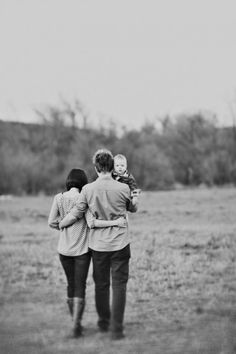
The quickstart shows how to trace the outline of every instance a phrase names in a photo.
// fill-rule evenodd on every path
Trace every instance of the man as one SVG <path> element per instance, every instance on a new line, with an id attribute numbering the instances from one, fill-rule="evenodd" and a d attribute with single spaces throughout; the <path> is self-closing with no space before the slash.
<path id="1" fill-rule="evenodd" d="M 98 316 L 98 326 L 101 331 L 108 331 L 110 325 L 111 335 L 111 339 L 120 339 L 124 337 L 123 330 L 123 322 L 126 298 L 126 288 L 129 272 L 130 244 L 128 229 L 128 225 L 124 227 L 91 228 L 89 235 L 89 247 L 92 251 L 93 267 L 93 275 L 95 283 L 95 299 Z M 135 194 L 131 195 L 128 185 L 114 180 L 111 175 L 114 163 L 112 153 L 107 150 L 98 150 L 93 157 L 93 163 L 98 176 L 97 180 L 84 186 L 81 193 L 81 197 L 68 215 L 60 223 L 61 228 L 69 226 L 78 218 L 82 217 L 83 213 L 89 208 L 92 213 L 97 219 L 106 220 L 116 219 L 122 216 L 126 217 L 127 211 L 133 212 L 137 212 L 137 197 Z M 110 312 L 110 310 L 110 276 L 112 279 L 112 307 Z"/>

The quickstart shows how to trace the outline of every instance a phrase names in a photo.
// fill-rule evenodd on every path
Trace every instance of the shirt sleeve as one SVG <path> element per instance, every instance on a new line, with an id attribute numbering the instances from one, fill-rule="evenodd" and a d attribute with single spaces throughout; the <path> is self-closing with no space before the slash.
<path id="1" fill-rule="evenodd" d="M 137 185 L 136 181 L 133 175 L 131 174 L 129 174 L 128 179 L 128 184 L 130 188 L 131 192 L 132 191 L 138 188 Z"/>
<path id="2" fill-rule="evenodd" d="M 95 226 L 94 222 L 95 218 L 91 211 L 88 209 L 85 214 L 85 218 L 88 226 L 90 228 L 94 228 Z"/>
<path id="3" fill-rule="evenodd" d="M 134 213 L 135 212 L 138 210 L 137 206 L 132 204 L 131 199 L 129 199 L 127 203 L 127 211 Z"/>
<path id="4" fill-rule="evenodd" d="M 131 193 L 129 188 L 127 184 L 125 184 L 126 188 L 126 207 L 127 211 L 132 212 L 132 213 L 137 211 L 137 206 L 132 204 L 131 197 Z"/>
<path id="5" fill-rule="evenodd" d="M 83 217 L 85 212 L 88 208 L 87 200 L 86 195 L 84 190 L 83 188 L 77 201 L 74 207 L 70 210 L 69 215 L 73 216 L 78 219 L 79 219 Z"/>
<path id="6" fill-rule="evenodd" d="M 52 228 L 59 230 L 59 224 L 61 217 L 60 219 L 60 215 L 57 201 L 57 197 L 55 195 L 52 205 L 48 219 L 48 225 Z"/>

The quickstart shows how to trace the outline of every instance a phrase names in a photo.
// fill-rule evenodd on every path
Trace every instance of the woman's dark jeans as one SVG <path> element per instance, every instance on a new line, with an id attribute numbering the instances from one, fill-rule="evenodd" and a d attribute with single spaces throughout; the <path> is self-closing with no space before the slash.
<path id="1" fill-rule="evenodd" d="M 59 254 L 59 256 L 61 263 L 66 275 L 68 287 L 67 285 L 67 294 L 68 298 L 77 297 L 81 298 L 85 298 L 86 282 L 90 263 L 91 257 L 91 253 L 89 252 L 79 256 L 67 256 Z"/>
<path id="2" fill-rule="evenodd" d="M 95 283 L 95 299 L 97 312 L 99 317 L 98 324 L 101 330 L 107 330 L 111 320 L 111 332 L 123 332 L 123 322 L 126 299 L 126 289 L 129 273 L 130 245 L 127 245 L 126 247 L 118 251 L 102 252 L 92 250 L 93 270 L 93 275 Z M 110 273 L 112 280 L 112 307 L 110 312 Z"/>

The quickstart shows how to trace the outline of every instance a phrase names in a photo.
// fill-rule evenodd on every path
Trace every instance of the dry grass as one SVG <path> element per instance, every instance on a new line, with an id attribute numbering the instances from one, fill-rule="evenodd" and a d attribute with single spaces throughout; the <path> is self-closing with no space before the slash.
<path id="1" fill-rule="evenodd" d="M 94 306 L 94 288 L 90 270 L 87 291 L 87 304 L 84 320 L 86 331 L 83 339 L 75 340 L 66 338 L 72 325 L 65 304 L 65 278 L 59 263 L 56 251 L 57 233 L 47 229 L 47 218 L 52 199 L 48 197 L 28 198 L 14 198 L 10 200 L 0 200 L 0 230 L 1 308 L 0 353 L 30 354 L 101 353 L 106 354 L 119 353 L 202 354 L 236 354 L 236 228 L 235 219 L 236 189 L 212 189 L 151 193 L 143 193 L 138 214 L 130 215 L 132 246 L 132 255 L 125 322 L 126 339 L 112 343 L 107 335 L 96 332 L 96 314 Z"/>

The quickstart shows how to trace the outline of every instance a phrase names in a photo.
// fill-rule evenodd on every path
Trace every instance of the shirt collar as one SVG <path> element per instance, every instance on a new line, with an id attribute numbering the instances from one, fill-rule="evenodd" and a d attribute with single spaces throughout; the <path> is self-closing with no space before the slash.
<path id="1" fill-rule="evenodd" d="M 113 179 L 111 175 L 100 175 L 99 177 L 98 175 L 98 180 L 101 181 Z"/>
<path id="2" fill-rule="evenodd" d="M 98 177 L 99 180 L 103 180 L 112 179 L 112 176 L 109 174 L 102 174 L 99 176 Z"/>

